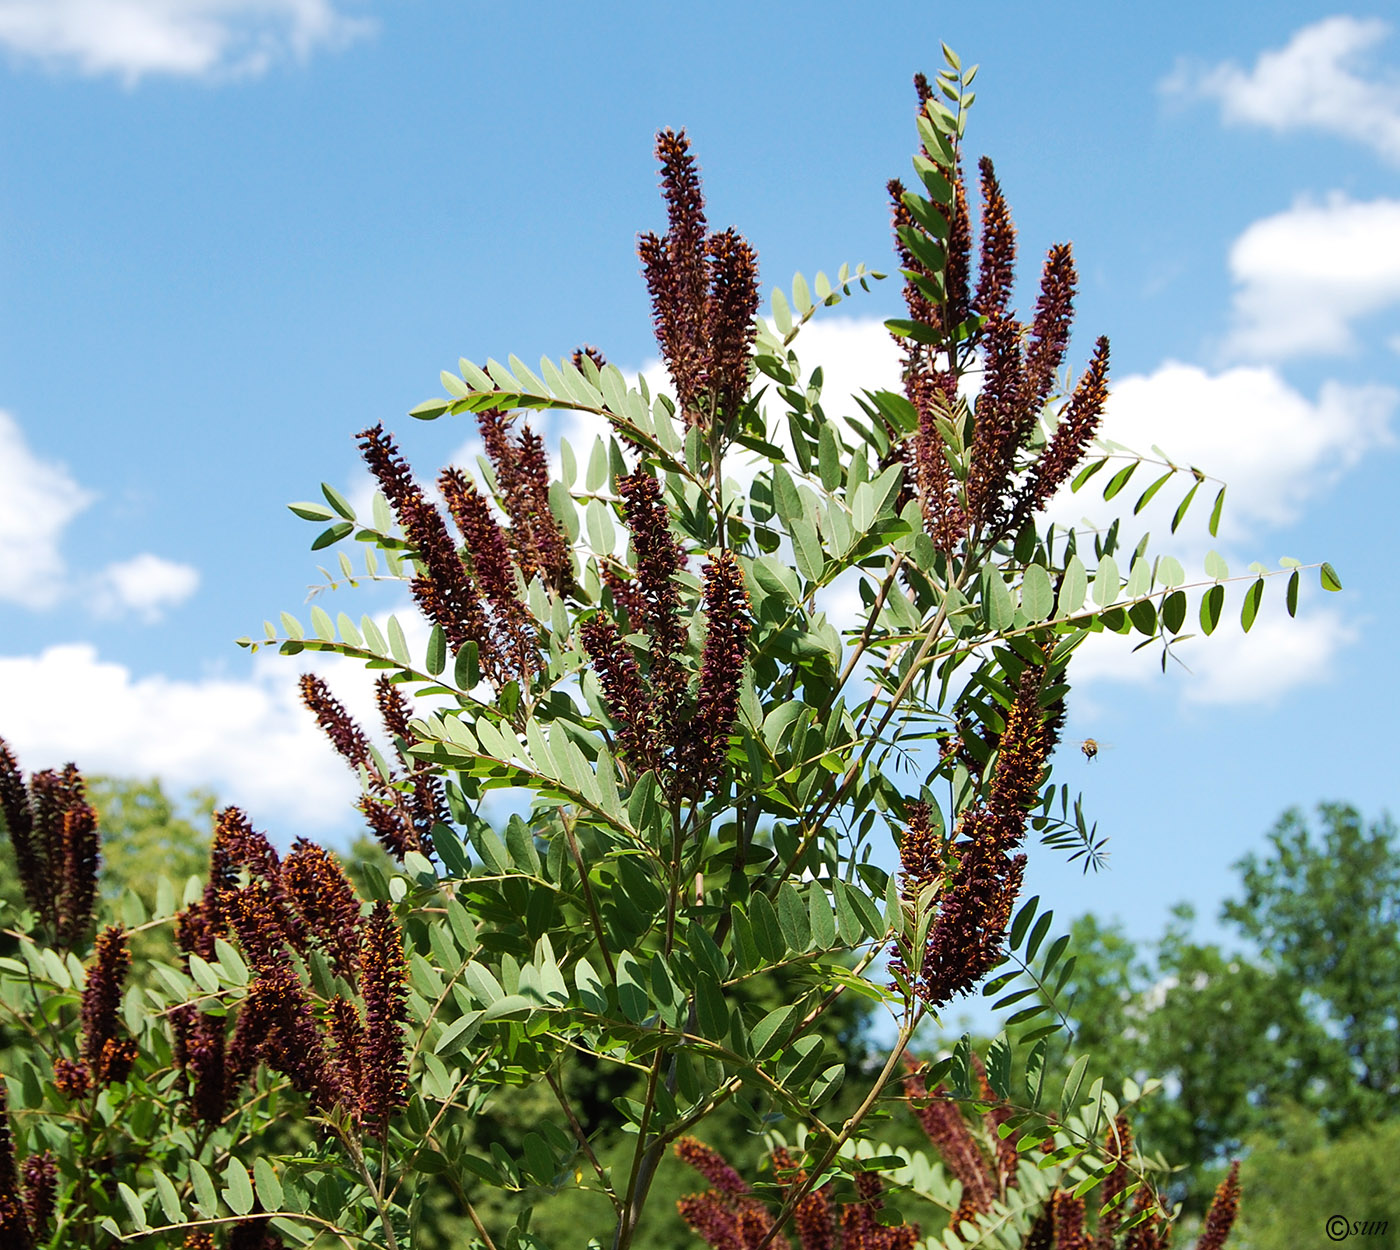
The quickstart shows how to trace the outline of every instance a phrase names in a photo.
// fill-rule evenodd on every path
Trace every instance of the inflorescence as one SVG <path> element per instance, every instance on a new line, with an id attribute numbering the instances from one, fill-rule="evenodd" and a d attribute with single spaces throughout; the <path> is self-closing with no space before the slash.
<path id="1" fill-rule="evenodd" d="M 380 902 L 367 917 L 344 871 L 324 849 L 300 839 L 284 860 L 235 807 L 219 812 L 211 855 L 210 883 L 203 899 L 185 909 L 176 936 L 187 956 L 214 957 L 217 939 L 234 936 L 254 974 L 230 1036 L 223 1018 L 186 1003 L 173 1012 L 179 1062 L 185 1072 L 195 1117 L 217 1124 L 260 1062 L 284 1075 L 322 1111 L 337 1107 L 380 1136 L 393 1112 L 403 1105 L 406 1081 L 404 1025 L 407 1018 L 406 964 L 400 930 L 387 904 Z M 298 961 L 321 953 L 347 990 L 322 1003 L 309 993 L 300 976 Z M 358 992 L 364 1014 L 350 995 Z"/>
<path id="2" fill-rule="evenodd" d="M 679 1199 L 678 1209 L 685 1222 L 715 1250 L 756 1250 L 769 1236 L 773 1221 L 769 1208 L 754 1195 L 750 1186 L 718 1152 L 693 1138 L 682 1138 L 675 1147 L 677 1156 L 703 1176 L 713 1186 L 709 1191 Z M 912 1250 L 921 1237 L 918 1225 L 879 1223 L 883 1184 L 876 1172 L 864 1171 L 856 1175 L 856 1201 L 837 1204 L 832 1199 L 832 1186 L 828 1184 L 808 1191 L 798 1202 L 793 1214 L 793 1224 L 802 1250 Z M 778 1148 L 770 1158 L 774 1175 L 785 1196 L 806 1183 L 807 1176 L 788 1151 Z M 791 1242 L 779 1233 L 767 1242 L 778 1250 L 791 1250 Z"/>
<path id="3" fill-rule="evenodd" d="M 392 772 L 386 777 L 374 755 L 367 736 L 320 677 L 306 673 L 299 679 L 302 702 L 311 711 L 334 748 L 357 774 L 363 769 L 369 788 L 357 804 L 384 849 L 401 860 L 409 850 L 427 854 L 432 850 L 431 831 L 436 822 L 445 822 L 448 816 L 442 785 L 429 762 L 412 759 L 407 753 L 412 706 L 388 675 L 376 681 L 376 701 L 386 733 L 394 743 L 403 773 Z"/>
<path id="4" fill-rule="evenodd" d="M 946 258 L 942 272 L 933 273 L 915 253 L 919 234 L 926 235 L 910 205 L 913 198 L 898 179 L 889 183 L 897 250 L 906 279 L 905 298 L 911 319 L 933 331 L 933 342 L 902 338 L 904 391 L 919 417 L 916 434 L 895 453 L 904 461 L 921 500 L 927 532 L 941 551 L 950 552 L 972 534 L 989 543 L 1015 530 L 1068 480 L 1099 428 L 1107 395 L 1109 342 L 1102 336 L 1047 441 L 1036 450 L 1037 429 L 1068 348 L 1077 278 L 1070 244 L 1056 244 L 1047 253 L 1033 322 L 1025 326 L 1010 307 L 1016 255 L 1015 227 L 990 158 L 978 162 L 983 206 L 977 284 L 971 288 L 972 232 L 962 167 L 923 146 L 919 154 L 953 187 L 952 203 L 930 205 L 943 219 L 938 246 Z M 961 425 L 968 409 L 958 383 L 975 350 L 981 361 L 982 386 L 971 406 L 971 447 L 965 482 L 958 481 L 944 453 L 949 431 Z M 921 106 L 930 98 L 926 79 L 915 79 Z"/>
<path id="5" fill-rule="evenodd" d="M 631 580 L 614 575 L 613 606 L 622 609 L 629 631 L 644 634 L 648 642 L 643 664 L 613 617 L 601 610 L 582 626 L 581 637 L 618 729 L 620 752 L 639 774 L 652 770 L 668 792 L 676 796 L 700 797 L 711 791 L 722 777 L 737 707 L 751 619 L 742 570 L 732 552 L 722 548 L 706 566 L 702 596 L 706 624 L 697 694 L 691 695 L 692 680 L 683 663 L 689 632 L 682 616 L 676 573 L 684 567 L 685 557 L 670 527 L 670 516 L 657 479 L 640 470 L 618 480 L 637 568 Z"/>
<path id="6" fill-rule="evenodd" d="M 53 930 L 59 945 L 72 950 L 90 931 L 96 897 L 99 857 L 99 837 L 96 812 L 86 800 L 85 784 L 75 765 L 70 763 L 61 771 L 45 770 L 32 774 L 26 787 L 15 756 L 6 743 L 0 738 L 0 814 L 14 849 L 17 871 L 27 904 Z"/>
<path id="7" fill-rule="evenodd" d="M 652 302 L 657 341 L 677 393 L 678 406 L 687 426 L 706 429 L 732 421 L 743 402 L 749 381 L 750 356 L 756 333 L 755 318 L 759 303 L 757 253 L 733 227 L 714 234 L 708 232 L 699 174 L 686 134 L 666 129 L 657 135 L 656 154 L 661 164 L 662 188 L 668 212 L 668 229 L 662 237 L 648 231 L 639 237 L 638 250 Z"/>
<path id="8" fill-rule="evenodd" d="M 919 803 L 910 806 L 908 827 L 901 850 L 901 894 L 908 908 L 931 904 L 937 909 L 919 959 L 898 944 L 892 952 L 892 967 L 910 978 L 916 993 L 934 1008 L 969 990 L 1000 960 L 1007 926 L 1021 883 L 1027 856 L 1015 852 L 1024 836 L 1028 813 L 1037 801 L 1046 758 L 1053 744 L 1053 731 L 1038 703 L 1043 670 L 1029 666 L 1023 672 L 1015 700 L 1007 712 L 987 798 L 962 812 L 958 838 L 948 847 L 930 830 L 928 809 Z"/>
<path id="9" fill-rule="evenodd" d="M 0 1074 L 0 1245 L 7 1250 L 32 1250 L 51 1235 L 49 1226 L 54 1215 L 57 1187 L 57 1160 L 49 1150 L 32 1154 L 18 1166 L 8 1112 L 8 1095 L 4 1077 Z"/>

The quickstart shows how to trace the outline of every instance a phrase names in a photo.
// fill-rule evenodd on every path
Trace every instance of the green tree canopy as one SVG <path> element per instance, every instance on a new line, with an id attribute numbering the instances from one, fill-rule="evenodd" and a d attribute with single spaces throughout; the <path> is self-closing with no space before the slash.
<path id="1" fill-rule="evenodd" d="M 1143 1143 L 1172 1159 L 1193 1161 L 1177 1189 L 1195 1205 L 1205 1202 L 1222 1161 L 1304 1122 L 1316 1141 L 1366 1129 L 1395 1116 L 1400 1075 L 1395 986 L 1400 982 L 1400 850 L 1388 816 L 1367 825 L 1353 807 L 1331 802 L 1318 807 L 1318 833 L 1297 809 L 1286 812 L 1267 836 L 1266 850 L 1238 861 L 1242 891 L 1223 906 L 1221 920 L 1242 939 L 1235 950 L 1193 937 L 1194 911 L 1182 904 L 1159 942 L 1140 949 L 1116 926 L 1088 914 L 1073 924 L 1070 948 L 1078 958 L 1064 994 L 1075 1036 L 1068 1050 L 1091 1053 L 1095 1070 L 1164 1079 L 1164 1093 L 1145 1104 L 1138 1120 Z"/>

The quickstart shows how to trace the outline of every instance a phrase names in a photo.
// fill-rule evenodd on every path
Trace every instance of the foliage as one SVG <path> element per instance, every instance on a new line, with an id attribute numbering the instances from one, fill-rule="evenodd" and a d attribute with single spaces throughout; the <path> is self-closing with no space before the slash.
<path id="1" fill-rule="evenodd" d="M 1400 1121 L 1395 1119 L 1348 1132 L 1333 1140 L 1319 1139 L 1314 1118 L 1302 1113 L 1283 1118 L 1279 1131 L 1254 1138 L 1241 1170 L 1242 1183 L 1250 1196 L 1241 1213 L 1240 1240 L 1252 1250 L 1290 1250 L 1301 1243 L 1350 1240 L 1369 1247 L 1394 1246 L 1397 1233 L 1395 1212 L 1400 1209 Z"/>
<path id="2" fill-rule="evenodd" d="M 302 699 L 363 784 L 359 808 L 390 864 L 360 863 L 361 894 L 325 850 L 301 840 L 282 856 L 237 808 L 219 811 L 204 887 L 158 888 L 151 924 L 172 928 L 180 954 L 127 981 L 132 948 L 122 925 L 92 935 L 96 822 L 76 769 L 27 778 L 6 754 L 0 792 L 28 906 L 10 921 L 17 952 L 0 962 L 0 1002 L 31 1040 L 8 1084 L 16 1156 L 54 1181 L 0 1174 L 0 1220 L 17 1245 L 182 1244 L 400 1246 L 433 1244 L 425 1206 L 446 1201 L 487 1250 L 541 1248 L 533 1213 L 562 1191 L 593 1195 L 597 1222 L 565 1233 L 569 1244 L 648 1245 L 648 1201 L 664 1157 L 724 1109 L 754 1135 L 781 1130 L 804 1177 L 770 1193 L 754 1248 L 783 1245 L 784 1228 L 823 1187 L 858 1206 L 864 1186 L 913 1189 L 949 1216 L 963 1208 L 966 1187 L 885 1147 L 880 1128 L 901 1108 L 904 1053 L 919 1026 L 986 978 L 1030 1030 L 992 1041 L 984 1090 L 966 1042 L 923 1075 L 955 1099 L 995 1107 L 997 1136 L 1043 1152 L 1024 1191 L 1004 1180 L 948 1243 L 1016 1244 L 1012 1233 L 1113 1181 L 1142 1230 L 1160 1217 L 1140 1159 L 1098 1153 L 1122 1102 L 1077 1060 L 1062 1083 L 1044 1080 L 1056 989 L 1073 967 L 1035 899 L 1017 909 L 1028 833 L 1094 864 L 1100 844 L 1050 772 L 1075 648 L 1096 631 L 1137 632 L 1166 651 L 1182 639 L 1191 592 L 1206 633 L 1219 622 L 1228 571 L 1215 555 L 1193 589 L 1179 563 L 1119 534 L 1059 530 L 1037 519 L 1052 494 L 1118 461 L 1102 493 L 1115 497 L 1145 460 L 1103 444 L 1090 456 L 1108 390 L 1108 342 L 1101 337 L 1079 379 L 1063 384 L 1076 279 L 1069 246 L 1051 248 L 1030 320 L 1011 310 L 1015 230 L 992 164 L 981 160 L 982 230 L 976 266 L 961 147 L 973 77 L 952 53 L 934 84 L 919 77 L 917 191 L 890 184 L 909 317 L 888 323 L 904 347 L 903 392 L 867 391 L 854 414 L 825 403 L 820 370 L 804 373 L 794 348 L 807 321 L 880 276 L 857 266 L 773 293 L 771 320 L 758 317 L 756 253 L 735 230 L 710 231 L 689 141 L 668 130 L 657 139 L 669 225 L 638 247 L 675 399 L 629 383 L 592 348 L 557 361 L 462 364 L 414 417 L 474 415 L 486 450 L 479 482 L 451 466 L 436 481 L 457 536 L 378 424 L 357 437 L 380 490 L 365 521 L 333 487 L 292 511 L 325 527 L 312 547 L 359 542 L 369 577 L 402 580 L 430 627 L 420 654 L 397 619 L 283 613 L 254 647 L 338 653 L 373 669 L 388 750 L 376 744 L 318 676 L 303 677 Z M 832 1013 L 851 996 L 877 1004 L 890 1018 L 894 1044 L 854 1075 Z M 557 479 L 531 413 L 581 414 L 603 429 L 585 458 L 561 440 Z M 1179 479 L 1178 525 L 1206 475 L 1162 460 L 1137 509 Z M 492 1110 L 518 1103 L 537 1118 L 518 1142 L 482 1133 Z M 850 625 L 823 608 L 832 587 L 855 589 L 863 608 Z M 503 791 L 519 803 L 499 830 L 480 811 Z M 1255 568 L 1241 616 L 1251 626 L 1265 584 Z M 886 836 L 901 850 L 893 876 L 875 858 Z M 613 1092 L 610 1117 L 589 1103 L 598 1087 Z"/>

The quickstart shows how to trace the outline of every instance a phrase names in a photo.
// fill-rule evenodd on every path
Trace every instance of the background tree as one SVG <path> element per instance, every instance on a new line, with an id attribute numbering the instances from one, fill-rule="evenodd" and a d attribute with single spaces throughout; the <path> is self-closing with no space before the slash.
<path id="1" fill-rule="evenodd" d="M 1193 910 L 1180 905 L 1161 940 L 1140 949 L 1116 927 L 1087 914 L 1070 927 L 1075 966 L 1064 990 L 1074 1040 L 1057 1041 L 1061 1067 L 1069 1054 L 1090 1053 L 1093 1070 L 1162 1079 L 1165 1088 L 1138 1113 L 1138 1131 L 1143 1145 L 1187 1166 L 1172 1189 L 1193 1211 L 1203 1209 L 1226 1158 L 1246 1150 L 1245 1183 L 1257 1166 L 1273 1177 L 1283 1165 L 1274 1155 L 1329 1151 L 1329 1142 L 1363 1139 L 1396 1116 L 1396 984 L 1400 984 L 1400 845 L 1388 816 L 1367 825 L 1351 806 L 1328 802 L 1317 809 L 1317 833 L 1298 810 L 1286 812 L 1267 836 L 1267 851 L 1249 854 L 1236 864 L 1243 890 L 1224 904 L 1220 920 L 1241 939 L 1234 949 L 1192 938 Z"/>

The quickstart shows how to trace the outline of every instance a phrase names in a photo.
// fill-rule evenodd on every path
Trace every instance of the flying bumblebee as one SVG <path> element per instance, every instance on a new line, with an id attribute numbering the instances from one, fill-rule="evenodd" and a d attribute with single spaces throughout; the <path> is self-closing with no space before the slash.
<path id="1" fill-rule="evenodd" d="M 1111 744 L 1101 742 L 1092 738 L 1086 738 L 1078 744 L 1087 761 L 1093 761 L 1098 755 L 1102 749 L 1109 749 Z"/>

